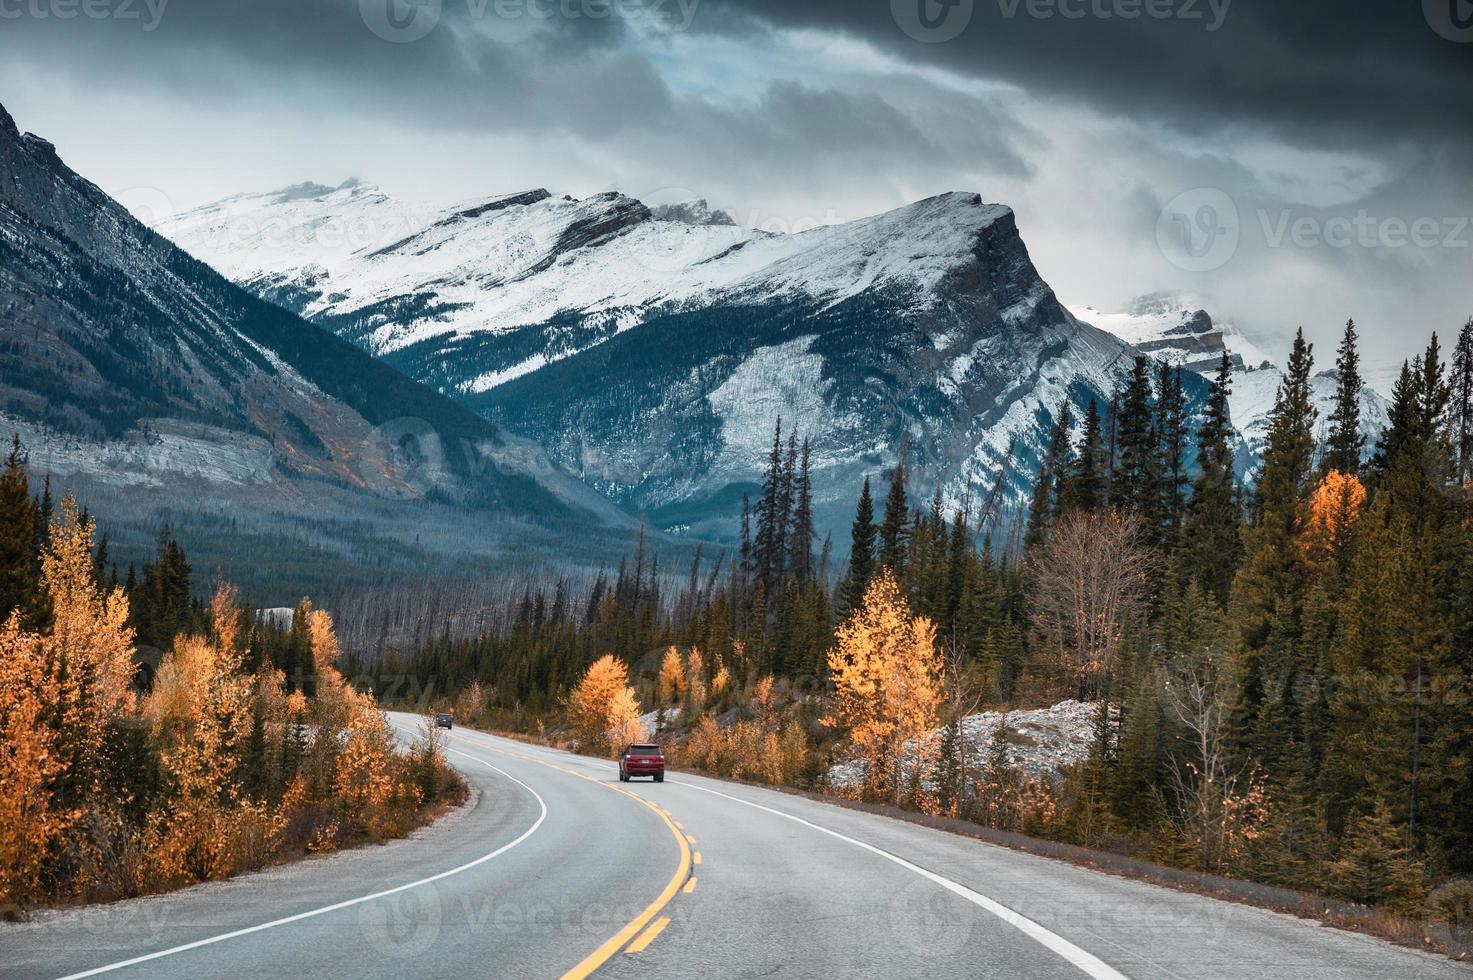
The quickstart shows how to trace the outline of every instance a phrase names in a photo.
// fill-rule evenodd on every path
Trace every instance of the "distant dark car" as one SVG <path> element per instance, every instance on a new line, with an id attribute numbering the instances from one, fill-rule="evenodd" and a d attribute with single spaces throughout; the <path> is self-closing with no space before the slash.
<path id="1" fill-rule="evenodd" d="M 619 780 L 626 782 L 637 776 L 651 776 L 655 782 L 663 782 L 664 776 L 665 764 L 661 748 L 657 745 L 636 743 L 628 746 L 620 756 Z"/>
<path id="2" fill-rule="evenodd" d="M 436 727 L 447 729 L 453 729 L 452 716 L 448 713 L 439 713 L 436 717 L 435 721 Z"/>

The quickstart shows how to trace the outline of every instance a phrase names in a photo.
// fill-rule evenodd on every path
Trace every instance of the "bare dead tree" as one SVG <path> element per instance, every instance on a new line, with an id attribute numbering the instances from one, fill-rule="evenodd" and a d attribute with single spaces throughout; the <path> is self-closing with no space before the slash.
<path id="1" fill-rule="evenodd" d="M 1234 765 L 1228 742 L 1228 719 L 1237 695 L 1223 649 L 1209 642 L 1196 652 L 1177 659 L 1169 665 L 1165 689 L 1165 705 L 1185 732 L 1189 750 L 1173 767 L 1173 786 L 1177 803 L 1175 820 L 1186 837 L 1195 842 L 1199 869 L 1217 872 L 1228 866 L 1263 813 L 1264 802 L 1248 768 Z"/>
<path id="2" fill-rule="evenodd" d="M 1154 562 L 1153 553 L 1141 543 L 1142 521 L 1135 515 L 1111 511 L 1100 514 L 1072 513 L 1062 518 L 1029 570 L 1032 586 L 1031 617 L 1046 650 L 1051 651 L 1084 700 L 1097 696 L 1103 676 L 1114 660 L 1128 625 L 1143 612 L 1148 593 L 1148 578 Z"/>

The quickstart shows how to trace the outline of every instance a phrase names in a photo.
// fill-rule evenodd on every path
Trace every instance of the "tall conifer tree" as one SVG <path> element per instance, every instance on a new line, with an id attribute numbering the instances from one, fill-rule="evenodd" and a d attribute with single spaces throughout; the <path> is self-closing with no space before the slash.
<path id="1" fill-rule="evenodd" d="M 1451 423 L 1457 462 L 1457 480 L 1461 485 L 1473 480 L 1473 318 L 1470 318 L 1461 330 L 1454 352 L 1452 376 L 1450 384 L 1451 404 Z"/>
<path id="2" fill-rule="evenodd" d="M 0 623 L 8 618 L 12 611 L 19 609 L 25 614 L 31 612 L 40 594 L 35 547 L 35 506 L 32 500 L 19 437 L 15 436 L 3 471 L 0 475 Z"/>
<path id="3" fill-rule="evenodd" d="M 880 534 L 881 550 L 880 559 L 882 564 L 890 569 L 899 578 L 902 571 L 909 544 L 909 502 L 907 489 L 908 475 L 908 445 L 903 443 L 895 466 L 892 470 Z"/>
<path id="4" fill-rule="evenodd" d="M 1302 647 L 1302 610 L 1307 577 L 1301 539 L 1306 525 L 1308 489 L 1313 464 L 1315 409 L 1311 400 L 1312 348 L 1299 330 L 1270 418 L 1269 434 L 1255 496 L 1252 523 L 1246 533 L 1246 562 L 1236 581 L 1235 598 L 1243 655 L 1241 666 L 1241 732 L 1248 755 L 1282 776 L 1290 771 L 1283 764 L 1292 753 L 1298 720 L 1293 696 L 1308 667 Z"/>
<path id="5" fill-rule="evenodd" d="M 1068 469 L 1068 474 L 1061 494 L 1060 511 L 1078 510 L 1094 513 L 1103 508 L 1105 502 L 1106 484 L 1105 477 L 1107 462 L 1098 403 L 1092 399 L 1086 413 L 1078 449 Z"/>
<path id="6" fill-rule="evenodd" d="M 876 570 L 875 563 L 876 528 L 874 522 L 874 511 L 869 480 L 867 476 L 864 481 L 854 520 L 851 529 L 851 546 L 849 570 L 843 585 L 841 598 L 844 614 L 851 612 L 861 604 L 866 590 Z"/>
<path id="7" fill-rule="evenodd" d="M 1360 471 L 1364 437 L 1360 428 L 1360 401 L 1363 385 L 1359 366 L 1358 339 L 1355 323 L 1353 319 L 1347 321 L 1343 337 L 1337 352 L 1337 380 L 1334 407 L 1328 419 L 1329 431 L 1323 465 L 1323 470 L 1354 474 Z"/>
<path id="8" fill-rule="evenodd" d="M 1228 603 L 1233 579 L 1241 560 L 1241 512 L 1235 490 L 1236 459 L 1232 440 L 1237 439 L 1230 417 L 1229 402 L 1232 366 L 1228 353 L 1224 351 L 1209 392 L 1203 420 L 1198 432 L 1198 474 L 1193 484 L 1182 545 L 1190 559 L 1184 566 L 1194 574 L 1202 592 L 1223 609 Z"/>

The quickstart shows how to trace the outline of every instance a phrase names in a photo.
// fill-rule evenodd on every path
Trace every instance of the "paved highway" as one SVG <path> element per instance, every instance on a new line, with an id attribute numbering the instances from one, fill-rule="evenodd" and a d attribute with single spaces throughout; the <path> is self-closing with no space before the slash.
<path id="1" fill-rule="evenodd" d="M 404 841 L 345 852 L 176 893 L 88 909 L 45 913 L 28 923 L 0 925 L 0 977 L 213 978 L 610 977 L 858 977 L 1333 978 L 1470 977 L 1473 971 L 1446 960 L 1283 916 L 1101 874 L 894 820 L 769 791 L 676 773 L 662 783 L 618 783 L 615 765 L 457 728 L 449 740 L 449 757 L 478 791 L 475 802 Z M 394 723 L 407 731 L 416 719 L 398 714 Z"/>

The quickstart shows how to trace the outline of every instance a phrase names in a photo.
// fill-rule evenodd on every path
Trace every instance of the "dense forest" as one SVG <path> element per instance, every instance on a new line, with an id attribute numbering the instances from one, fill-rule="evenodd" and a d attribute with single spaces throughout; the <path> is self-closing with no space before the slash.
<path id="1" fill-rule="evenodd" d="M 1313 348 L 1296 336 L 1255 479 L 1241 483 L 1229 408 L 1233 366 L 1225 353 L 1201 417 L 1188 418 L 1180 369 L 1138 357 L 1107 405 L 1091 405 L 1082 420 L 1054 414 L 1033 498 L 1015 533 L 993 534 L 995 500 L 918 504 L 903 454 L 878 488 L 863 484 L 851 529 L 849 566 L 840 573 L 812 524 L 807 443 L 778 422 L 759 498 L 743 508 L 739 549 L 671 574 L 644 545 L 591 589 L 529 588 L 486 634 L 353 659 L 345 669 L 389 697 L 443 697 L 486 725 L 571 739 L 605 751 L 638 712 L 658 708 L 657 733 L 677 762 L 721 774 L 840 791 L 827 777 L 834 762 L 860 759 L 866 778 L 842 792 L 1192 869 L 1250 879 L 1418 916 L 1430 907 L 1454 918 L 1473 903 L 1473 711 L 1468 702 L 1473 665 L 1473 321 L 1463 328 L 1449 360 L 1436 337 L 1404 368 L 1392 394 L 1391 424 L 1371 446 L 1361 432 L 1358 336 L 1351 321 L 1335 356 L 1337 398 L 1324 420 L 1312 404 Z M 1089 757 L 1051 781 L 1008 769 L 1000 749 L 979 766 L 961 738 L 961 717 L 988 708 L 1048 705 L 1069 697 L 1095 704 L 1098 719 Z"/>

